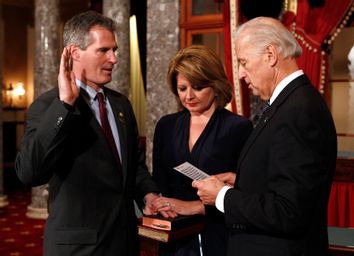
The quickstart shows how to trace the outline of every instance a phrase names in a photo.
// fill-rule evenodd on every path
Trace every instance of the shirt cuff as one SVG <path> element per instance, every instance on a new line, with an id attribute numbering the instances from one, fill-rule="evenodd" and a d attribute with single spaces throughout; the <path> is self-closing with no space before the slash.
<path id="1" fill-rule="evenodd" d="M 216 198 L 215 205 L 218 210 L 224 213 L 224 199 L 226 192 L 232 187 L 228 186 L 224 186 L 218 193 L 217 197 Z"/>

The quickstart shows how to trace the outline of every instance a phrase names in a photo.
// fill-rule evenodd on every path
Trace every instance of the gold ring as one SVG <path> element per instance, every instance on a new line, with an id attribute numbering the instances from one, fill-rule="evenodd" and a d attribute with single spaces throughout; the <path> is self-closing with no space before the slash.
<path id="1" fill-rule="evenodd" d="M 167 207 L 171 206 L 170 202 L 165 202 L 164 206 Z"/>

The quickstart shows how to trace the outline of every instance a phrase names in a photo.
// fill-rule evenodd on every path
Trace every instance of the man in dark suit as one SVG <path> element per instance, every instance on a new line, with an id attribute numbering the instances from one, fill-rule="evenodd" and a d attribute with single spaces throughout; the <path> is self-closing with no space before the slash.
<path id="1" fill-rule="evenodd" d="M 330 112 L 321 96 L 296 64 L 296 59 L 301 53 L 301 49 L 292 34 L 278 21 L 271 18 L 259 17 L 240 26 L 236 36 L 236 52 L 239 64 L 239 78 L 244 80 L 254 94 L 270 104 L 270 108 L 263 114 L 244 147 L 239 158 L 237 178 L 230 173 L 217 176 L 201 181 L 194 181 L 192 185 L 198 189 L 198 194 L 204 204 L 215 204 L 217 208 L 225 214 L 225 221 L 230 233 L 228 255 L 249 256 L 306 255 L 327 255 L 328 242 L 327 233 L 327 204 L 336 161 L 337 144 L 335 127 Z"/>
<path id="2" fill-rule="evenodd" d="M 113 67 L 117 62 L 115 33 L 115 25 L 112 20 L 95 12 L 89 11 L 75 16 L 67 22 L 64 28 L 64 49 L 62 54 L 58 79 L 58 87 L 38 97 L 29 109 L 26 130 L 21 148 L 16 159 L 16 170 L 21 182 L 34 186 L 49 182 L 49 197 L 48 201 L 49 215 L 46 224 L 44 239 L 44 255 L 56 256 L 75 255 L 137 255 L 137 219 L 135 215 L 134 198 L 141 207 L 146 202 L 145 213 L 150 214 L 155 213 L 148 206 L 157 196 L 158 190 L 146 168 L 144 152 L 139 147 L 137 126 L 133 111 L 128 99 L 119 93 L 103 86 L 111 81 Z"/>

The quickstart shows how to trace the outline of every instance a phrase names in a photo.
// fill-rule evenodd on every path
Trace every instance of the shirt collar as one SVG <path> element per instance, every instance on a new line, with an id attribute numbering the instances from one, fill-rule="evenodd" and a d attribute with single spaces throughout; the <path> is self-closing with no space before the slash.
<path id="1" fill-rule="evenodd" d="M 294 72 L 286 77 L 278 84 L 274 90 L 272 95 L 269 101 L 270 106 L 271 105 L 284 88 L 292 81 L 301 75 L 305 74 L 304 73 L 302 70 L 298 70 Z"/>
<path id="2" fill-rule="evenodd" d="M 104 95 L 105 97 L 105 95 L 102 88 L 100 88 L 98 92 L 97 92 L 92 88 L 84 83 L 78 79 L 76 79 L 76 83 L 79 89 L 81 88 L 82 89 L 86 91 L 89 96 L 89 97 L 91 101 L 95 100 L 97 93 L 99 92 L 103 93 Z"/>

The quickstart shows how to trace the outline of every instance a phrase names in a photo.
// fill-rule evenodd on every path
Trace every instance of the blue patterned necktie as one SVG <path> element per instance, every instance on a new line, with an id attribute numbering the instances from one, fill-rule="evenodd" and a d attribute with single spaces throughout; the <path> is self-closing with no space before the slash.
<path id="1" fill-rule="evenodd" d="M 255 116 L 253 120 L 254 127 L 256 127 L 257 126 L 259 122 L 265 114 L 270 108 L 270 104 L 268 100 L 262 107 L 260 110 Z"/>

